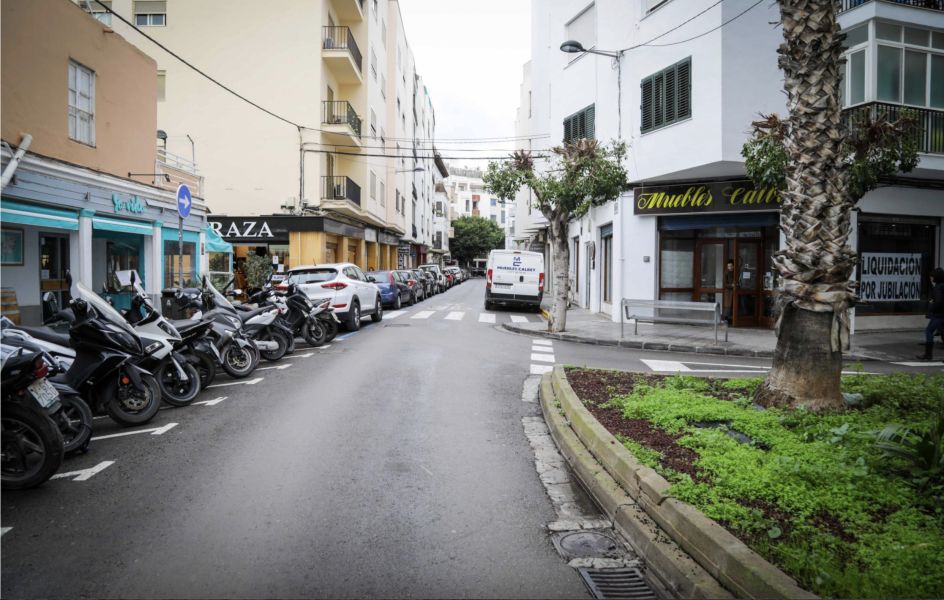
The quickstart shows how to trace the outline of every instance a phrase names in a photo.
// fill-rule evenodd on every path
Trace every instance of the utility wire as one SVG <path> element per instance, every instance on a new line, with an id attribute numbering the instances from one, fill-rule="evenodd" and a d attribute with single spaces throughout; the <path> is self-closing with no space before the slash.
<path id="1" fill-rule="evenodd" d="M 662 44 L 646 44 L 650 47 L 664 47 L 682 44 L 699 38 L 709 34 L 725 26 L 739 18 L 763 2 L 765 0 L 759 0 L 743 11 L 717 26 L 709 30 L 702 33 L 686 39 Z"/>
<path id="2" fill-rule="evenodd" d="M 648 41 L 625 48 L 619 51 L 620 53 L 632 50 L 641 47 L 649 45 L 650 43 L 667 35 L 679 29 L 685 25 L 699 17 L 720 4 L 724 0 L 719 0 L 705 9 L 679 24 L 664 32 L 648 40 Z"/>

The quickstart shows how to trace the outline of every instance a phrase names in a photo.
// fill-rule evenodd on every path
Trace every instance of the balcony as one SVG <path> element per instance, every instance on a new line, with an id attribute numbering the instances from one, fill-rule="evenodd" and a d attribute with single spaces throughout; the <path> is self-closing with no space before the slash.
<path id="1" fill-rule="evenodd" d="M 339 19 L 343 21 L 353 21 L 358 22 L 364 20 L 364 0 L 330 0 L 333 6 Z"/>
<path id="2" fill-rule="evenodd" d="M 324 135 L 329 143 L 344 144 L 354 144 L 360 147 L 361 127 L 361 120 L 348 101 L 323 101 L 322 122 Z"/>
<path id="3" fill-rule="evenodd" d="M 418 196 L 416 186 L 414 181 L 412 184 L 412 196 L 414 200 L 418 200 Z"/>
<path id="4" fill-rule="evenodd" d="M 322 176 L 322 200 L 335 201 L 344 201 L 352 203 L 359 207 L 361 206 L 360 187 L 348 177 L 344 176 Z"/>
<path id="5" fill-rule="evenodd" d="M 927 9 L 940 11 L 944 11 L 944 0 L 880 0 L 889 4 L 895 4 Z M 839 11 L 841 13 L 877 0 L 841 0 Z"/>
<path id="6" fill-rule="evenodd" d="M 915 115 L 917 119 L 915 134 L 918 139 L 918 152 L 930 154 L 944 154 L 944 110 L 908 107 L 900 105 L 876 102 L 872 102 L 843 110 L 842 119 L 846 127 L 859 124 L 869 120 L 874 120 L 880 116 L 892 121 L 901 117 L 903 111 L 908 111 Z"/>
<path id="7" fill-rule="evenodd" d="M 415 224 L 413 224 L 412 227 L 412 236 L 414 240 L 416 240 L 418 236 L 417 232 L 417 228 Z"/>
<path id="8" fill-rule="evenodd" d="M 154 173 L 155 177 L 153 184 L 163 189 L 170 190 L 176 190 L 179 184 L 183 183 L 187 185 L 196 196 L 203 197 L 204 176 L 198 174 L 196 165 L 192 160 L 168 152 L 163 146 L 158 146 L 156 156 Z"/>
<path id="9" fill-rule="evenodd" d="M 362 55 L 350 28 L 345 26 L 324 26 L 322 38 L 322 56 L 327 66 L 335 76 L 339 83 L 346 84 L 361 83 L 363 79 L 362 74 Z"/>

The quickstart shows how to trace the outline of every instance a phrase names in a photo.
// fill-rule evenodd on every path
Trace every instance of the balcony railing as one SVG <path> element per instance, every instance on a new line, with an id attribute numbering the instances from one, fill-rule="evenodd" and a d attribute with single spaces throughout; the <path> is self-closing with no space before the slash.
<path id="1" fill-rule="evenodd" d="M 414 200 L 418 200 L 418 196 L 416 186 L 414 181 L 412 184 L 412 195 Z"/>
<path id="2" fill-rule="evenodd" d="M 323 48 L 327 50 L 348 50 L 356 65 L 359 72 L 362 70 L 362 57 L 361 53 L 350 28 L 345 26 L 323 26 Z"/>
<path id="3" fill-rule="evenodd" d="M 323 114 L 322 123 L 330 125 L 342 125 L 347 124 L 352 128 L 357 138 L 361 136 L 361 120 L 356 113 L 351 105 L 348 101 L 323 101 Z"/>
<path id="4" fill-rule="evenodd" d="M 347 200 L 359 206 L 361 205 L 361 192 L 360 187 L 349 178 L 345 176 L 322 176 L 322 199 L 335 200 Z"/>
<path id="5" fill-rule="evenodd" d="M 944 0 L 881 0 L 887 3 L 904 5 L 940 11 L 944 11 Z M 840 7 L 840 12 L 846 11 L 876 0 L 841 0 Z"/>
<path id="6" fill-rule="evenodd" d="M 417 237 L 417 228 L 415 224 L 413 224 L 412 227 L 412 235 L 413 239 L 416 239 Z"/>
<path id="7" fill-rule="evenodd" d="M 874 121 L 877 117 L 882 116 L 891 121 L 897 120 L 906 112 L 910 113 L 916 117 L 917 121 L 915 132 L 917 139 L 919 152 L 934 154 L 944 154 L 944 110 L 908 107 L 900 105 L 875 102 L 846 109 L 842 113 L 843 122 L 846 127 L 862 124 L 868 120 Z"/>

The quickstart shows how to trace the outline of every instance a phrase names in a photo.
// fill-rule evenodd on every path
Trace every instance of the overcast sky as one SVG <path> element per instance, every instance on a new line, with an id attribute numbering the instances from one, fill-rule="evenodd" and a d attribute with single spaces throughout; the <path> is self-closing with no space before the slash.
<path id="1" fill-rule="evenodd" d="M 399 0 L 407 38 L 415 57 L 418 74 L 422 76 L 431 97 L 436 114 L 436 138 L 444 156 L 456 156 L 456 148 L 511 149 L 509 144 L 464 144 L 444 141 L 453 138 L 514 137 L 514 121 L 519 98 L 522 66 L 530 57 L 530 0 L 475 0 L 468 2 L 449 0 Z M 464 164 L 486 167 L 486 161 L 449 161 L 454 164 Z M 480 152 L 479 156 L 493 156 L 497 152 Z"/>

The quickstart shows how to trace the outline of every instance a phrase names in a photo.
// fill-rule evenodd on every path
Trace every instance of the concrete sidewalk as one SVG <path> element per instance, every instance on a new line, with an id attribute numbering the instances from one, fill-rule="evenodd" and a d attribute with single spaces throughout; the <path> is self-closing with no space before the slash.
<path id="1" fill-rule="evenodd" d="M 723 329 L 719 329 L 719 342 L 715 344 L 713 328 L 689 325 L 639 323 L 638 335 L 634 335 L 634 325 L 630 322 L 625 323 L 625 336 L 620 338 L 620 324 L 602 315 L 579 308 L 568 309 L 566 332 L 558 334 L 546 332 L 546 321 L 534 323 L 511 323 L 502 325 L 506 330 L 574 342 L 640 349 L 756 357 L 772 357 L 777 342 L 773 330 L 756 328 L 728 328 L 728 342 L 724 341 Z M 923 341 L 923 330 L 894 330 L 896 331 L 862 332 L 852 335 L 851 348 L 843 353 L 846 360 L 912 361 L 923 350 L 918 344 Z M 943 355 L 939 341 L 935 350 L 938 355 Z"/>

